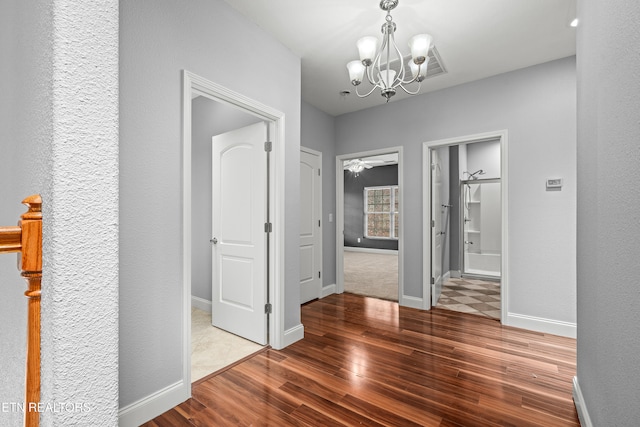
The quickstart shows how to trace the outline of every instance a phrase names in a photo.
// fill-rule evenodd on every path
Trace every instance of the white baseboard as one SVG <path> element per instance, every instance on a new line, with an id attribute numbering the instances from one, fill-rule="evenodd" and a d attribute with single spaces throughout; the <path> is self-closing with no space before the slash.
<path id="1" fill-rule="evenodd" d="M 186 384 L 181 380 L 158 391 L 140 400 L 120 409 L 118 414 L 120 427 L 137 427 L 185 401 L 191 397 L 191 384 Z"/>
<path id="2" fill-rule="evenodd" d="M 192 295 L 191 298 L 191 303 L 192 307 L 202 310 L 206 312 L 211 313 L 212 307 L 212 302 Z"/>
<path id="3" fill-rule="evenodd" d="M 349 247 L 345 246 L 343 251 L 358 252 L 370 253 L 385 254 L 398 254 L 398 250 L 386 249 L 367 248 L 363 247 Z"/>
<path id="4" fill-rule="evenodd" d="M 301 324 L 289 329 L 284 332 L 283 344 L 282 348 L 286 347 L 304 338 L 304 326 Z"/>
<path id="5" fill-rule="evenodd" d="M 409 307 L 409 308 L 424 309 L 423 304 L 423 298 L 420 298 L 411 296 L 403 295 L 400 300 L 399 303 L 400 306 Z"/>
<path id="6" fill-rule="evenodd" d="M 452 273 L 451 271 L 447 271 L 443 276 L 442 281 L 443 279 L 443 283 L 447 281 L 452 277 L 451 273 Z"/>
<path id="7" fill-rule="evenodd" d="M 461 272 L 458 270 L 451 270 L 452 271 L 449 271 L 451 279 L 452 278 L 461 278 Z"/>
<path id="8" fill-rule="evenodd" d="M 577 327 L 575 323 L 566 322 L 513 313 L 508 313 L 507 318 L 506 325 L 546 333 L 572 338 L 577 338 Z"/>
<path id="9" fill-rule="evenodd" d="M 573 377 L 573 399 L 579 419 L 581 427 L 593 427 L 593 424 L 588 413 L 585 401 L 580 388 L 577 377 Z"/>
<path id="10" fill-rule="evenodd" d="M 332 294 L 336 293 L 336 284 L 332 284 L 330 285 L 325 286 L 321 289 L 321 293 L 320 298 L 321 299 Z"/>

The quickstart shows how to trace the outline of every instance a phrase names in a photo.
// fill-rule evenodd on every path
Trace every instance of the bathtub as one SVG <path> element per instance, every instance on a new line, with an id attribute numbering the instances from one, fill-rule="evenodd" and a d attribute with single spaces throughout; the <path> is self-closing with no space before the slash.
<path id="1" fill-rule="evenodd" d="M 497 253 L 468 253 L 465 254 L 464 267 L 464 273 L 495 277 L 500 277 L 501 273 L 501 254 Z"/>

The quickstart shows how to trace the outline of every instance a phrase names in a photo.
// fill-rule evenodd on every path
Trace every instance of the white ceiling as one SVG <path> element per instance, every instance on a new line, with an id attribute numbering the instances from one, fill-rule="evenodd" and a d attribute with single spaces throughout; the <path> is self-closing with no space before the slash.
<path id="1" fill-rule="evenodd" d="M 404 55 L 409 53 L 407 42 L 410 37 L 419 33 L 428 33 L 432 35 L 447 73 L 423 81 L 421 93 L 426 93 L 575 54 L 575 28 L 568 26 L 576 14 L 576 0 L 400 0 L 398 7 L 391 12 L 397 26 L 396 41 Z M 379 7 L 379 0 L 224 0 L 229 4 L 271 34 L 302 59 L 302 96 L 303 100 L 334 116 L 382 104 L 385 99 L 376 92 L 362 100 L 355 95 L 354 88 L 349 82 L 346 63 L 359 57 L 354 43 L 362 36 L 369 35 L 380 37 L 380 30 L 385 14 Z M 404 93 L 398 93 L 391 102 L 407 97 Z M 346 97 L 340 95 L 341 90 L 349 90 L 353 93 Z"/>

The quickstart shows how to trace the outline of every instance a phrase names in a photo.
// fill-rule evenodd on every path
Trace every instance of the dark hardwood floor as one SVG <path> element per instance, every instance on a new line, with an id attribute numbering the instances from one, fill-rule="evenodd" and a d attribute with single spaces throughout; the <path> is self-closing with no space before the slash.
<path id="1" fill-rule="evenodd" d="M 306 338 L 280 351 L 268 349 L 224 371 L 193 384 L 192 398 L 144 425 L 147 426 L 448 426 L 580 426 L 572 399 L 572 379 L 575 374 L 575 340 L 502 326 L 497 321 L 479 316 L 436 309 L 427 312 L 400 307 L 396 303 L 348 294 L 330 296 L 301 307 Z"/>

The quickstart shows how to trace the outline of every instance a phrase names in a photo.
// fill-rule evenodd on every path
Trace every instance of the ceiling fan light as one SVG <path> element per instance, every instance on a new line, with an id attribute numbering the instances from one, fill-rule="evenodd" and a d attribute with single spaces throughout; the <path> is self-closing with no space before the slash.
<path id="1" fill-rule="evenodd" d="M 365 66 L 369 66 L 372 63 L 376 53 L 378 41 L 377 38 L 371 36 L 367 36 L 359 39 L 356 44 L 359 52 L 360 59 Z"/>
<path id="2" fill-rule="evenodd" d="M 432 37 L 428 34 L 419 34 L 412 37 L 409 41 L 409 45 L 414 63 L 418 64 L 422 64 L 426 60 L 428 56 L 428 52 L 432 42 Z"/>
<path id="3" fill-rule="evenodd" d="M 364 74 L 365 70 L 365 66 L 363 65 L 361 61 L 355 60 L 347 63 L 347 68 L 349 72 L 349 76 L 351 83 L 355 86 L 359 85 L 362 81 Z"/>

